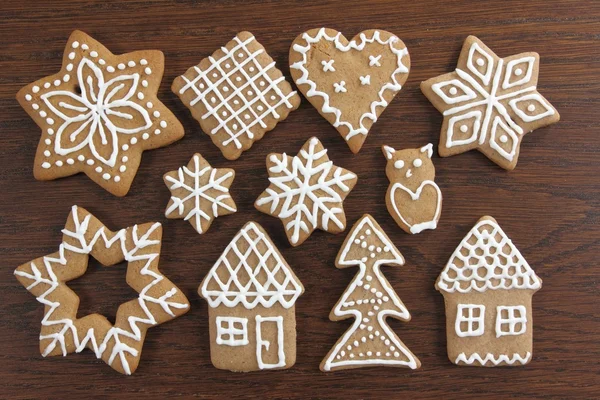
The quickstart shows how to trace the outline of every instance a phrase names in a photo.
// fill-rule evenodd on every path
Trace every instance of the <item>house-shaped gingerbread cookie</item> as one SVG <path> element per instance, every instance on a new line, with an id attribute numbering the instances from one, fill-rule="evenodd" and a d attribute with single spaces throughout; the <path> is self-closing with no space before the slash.
<path id="1" fill-rule="evenodd" d="M 448 358 L 457 365 L 492 367 L 497 366 L 515 366 L 527 364 L 532 358 L 532 295 L 541 288 L 542 282 L 493 217 L 484 216 L 475 225 L 456 249 L 436 282 L 436 289 L 442 293 L 445 303 Z"/>
<path id="2" fill-rule="evenodd" d="M 200 285 L 198 292 L 209 304 L 209 324 L 211 347 L 211 361 L 216 368 L 240 372 L 244 372 L 268 369 L 285 369 L 294 365 L 296 358 L 296 336 L 295 303 L 304 290 L 302 285 L 263 228 L 255 222 L 248 222 L 235 236 Z"/>

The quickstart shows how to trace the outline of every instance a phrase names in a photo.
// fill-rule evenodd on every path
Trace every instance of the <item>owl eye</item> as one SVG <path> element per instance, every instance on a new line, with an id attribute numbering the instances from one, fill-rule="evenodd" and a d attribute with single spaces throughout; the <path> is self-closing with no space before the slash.
<path id="1" fill-rule="evenodd" d="M 400 169 L 404 167 L 404 161 L 402 160 L 397 160 L 396 162 L 395 160 L 394 166 L 396 169 Z"/>
<path id="2" fill-rule="evenodd" d="M 415 167 L 417 168 L 422 166 L 422 160 L 418 158 L 413 161 L 414 168 Z"/>

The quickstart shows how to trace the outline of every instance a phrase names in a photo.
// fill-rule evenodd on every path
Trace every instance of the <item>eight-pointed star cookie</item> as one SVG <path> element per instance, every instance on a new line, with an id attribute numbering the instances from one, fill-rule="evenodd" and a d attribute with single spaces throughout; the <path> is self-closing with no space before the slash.
<path id="1" fill-rule="evenodd" d="M 222 152 L 225 158 L 232 160 L 239 158 L 242 152 L 247 150 L 267 132 L 275 128 L 276 124 L 286 119 L 289 113 L 300 106 L 300 98 L 292 88 L 265 49 L 250 32 L 240 32 L 225 46 L 217 50 L 210 56 L 202 60 L 199 64 L 188 69 L 185 74 L 176 78 L 173 83 L 172 90 L 190 110 L 194 118 L 199 122 L 202 129 Z"/>
<path id="2" fill-rule="evenodd" d="M 171 192 L 171 197 L 165 212 L 166 217 L 172 219 L 187 219 L 199 234 L 206 233 L 215 217 L 232 214 L 237 211 L 236 205 L 229 193 L 229 188 L 233 182 L 236 172 L 232 169 L 220 169 L 214 168 L 197 152 L 186 166 L 181 167 L 177 170 L 166 173 L 163 177 L 165 183 Z"/>
<path id="3" fill-rule="evenodd" d="M 40 336 L 40 350 L 43 356 L 63 355 L 89 348 L 115 370 L 125 374 L 132 374 L 138 366 L 144 341 L 148 328 L 161 324 L 186 313 L 189 308 L 189 302 L 183 293 L 158 271 L 162 232 L 161 223 L 147 223 L 112 232 L 85 209 L 74 206 L 63 231 L 63 241 L 56 252 L 21 265 L 14 272 L 17 278 L 45 307 Z M 92 314 L 77 319 L 79 298 L 65 283 L 84 275 L 90 255 L 106 266 L 114 265 L 127 260 L 127 283 L 138 293 L 140 297 L 119 305 L 114 326 L 101 314 Z"/>
<path id="4" fill-rule="evenodd" d="M 398 37 L 389 32 L 377 29 L 365 30 L 349 41 L 339 32 L 328 28 L 317 28 L 308 31 L 298 36 L 291 45 L 289 56 L 291 75 L 299 89 L 324 118 L 334 126 L 346 141 L 352 152 L 357 153 L 361 148 L 372 126 L 399 91 L 408 77 L 410 66 L 410 59 L 407 48 Z"/>
<path id="5" fill-rule="evenodd" d="M 114 55 L 100 43 L 81 31 L 73 31 L 65 48 L 62 68 L 58 73 L 39 80 L 21 89 L 16 96 L 20 104 L 42 130 L 34 164 L 34 176 L 40 180 L 50 180 L 82 172 L 113 195 L 123 196 L 127 193 L 138 169 L 143 151 L 165 146 L 183 137 L 183 127 L 176 118 L 157 98 L 157 93 L 163 73 L 164 63 L 163 53 L 157 50 L 138 51 L 121 55 Z"/>
<path id="6" fill-rule="evenodd" d="M 352 172 L 340 167 L 334 166 L 327 155 L 327 151 L 316 137 L 312 137 L 304 145 L 296 156 L 292 157 L 285 154 L 272 153 L 267 156 L 267 167 L 269 175 L 270 186 L 256 199 L 255 206 L 259 211 L 278 217 L 282 220 L 289 241 L 294 247 L 302 244 L 312 233 L 317 228 L 332 233 L 338 233 L 344 230 L 346 226 L 346 219 L 343 207 L 343 201 L 356 184 L 357 176 Z"/>
<path id="7" fill-rule="evenodd" d="M 539 70 L 539 55 L 533 52 L 523 53 L 501 59 L 476 37 L 470 35 L 465 41 L 455 71 L 421 82 L 421 91 L 444 116 L 439 145 L 439 154 L 443 157 L 459 154 L 476 148 L 503 169 L 514 170 L 518 160 L 521 140 L 525 134 L 539 128 L 557 122 L 560 118 L 558 112 L 536 89 Z"/>

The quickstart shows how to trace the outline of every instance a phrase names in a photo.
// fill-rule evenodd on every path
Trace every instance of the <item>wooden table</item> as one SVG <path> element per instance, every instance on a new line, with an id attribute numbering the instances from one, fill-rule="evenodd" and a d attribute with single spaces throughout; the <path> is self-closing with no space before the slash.
<path id="1" fill-rule="evenodd" d="M 578 1 L 416 2 L 373 1 L 262 3 L 257 1 L 196 4 L 192 2 L 130 2 L 54 1 L 46 6 L 36 0 L 4 1 L 0 6 L 0 164 L 2 169 L 0 213 L 1 263 L 0 398 L 73 398 L 100 395 L 133 398 L 197 397 L 358 398 L 515 397 L 600 397 L 599 224 L 600 188 L 600 80 L 600 2 Z M 244 29 L 254 33 L 289 78 L 287 56 L 290 43 L 301 31 L 320 26 L 334 27 L 350 37 L 366 28 L 382 28 L 395 33 L 408 45 L 413 65 L 406 85 L 377 122 L 359 155 L 353 155 L 338 134 L 304 98 L 300 108 L 237 161 L 227 162 L 170 89 L 172 80 Z M 12 277 L 15 266 L 57 250 L 64 222 L 73 203 L 89 209 L 113 230 L 146 221 L 159 221 L 165 225 L 160 269 L 184 291 L 191 301 L 191 311 L 183 317 L 149 331 L 138 371 L 129 377 L 118 374 L 88 351 L 66 357 L 41 358 L 38 347 L 39 328 L 44 308 Z M 166 55 L 166 69 L 159 97 L 182 121 L 187 135 L 175 145 L 146 153 L 129 195 L 115 198 L 83 175 L 42 183 L 32 177 L 32 165 L 40 132 L 14 99 L 18 88 L 59 70 L 64 45 L 72 29 L 85 30 L 117 54 L 142 49 L 161 49 Z M 279 220 L 255 211 L 253 201 L 267 185 L 266 154 L 276 151 L 295 154 L 308 137 L 319 136 L 334 162 L 359 174 L 359 182 L 344 204 L 350 226 L 365 212 L 373 214 L 406 258 L 406 266 L 383 271 L 414 317 L 409 323 L 391 322 L 391 326 L 423 363 L 421 370 L 370 368 L 326 374 L 319 371 L 319 362 L 351 322 L 330 322 L 327 316 L 357 269 L 336 270 L 333 261 L 345 236 L 317 232 L 299 248 L 290 248 Z M 531 50 L 541 53 L 540 91 L 561 113 L 561 122 L 526 136 L 517 169 L 507 174 L 476 151 L 450 158 L 434 157 L 438 182 L 444 194 L 444 209 L 438 230 L 410 237 L 398 228 L 386 210 L 384 196 L 387 186 L 381 144 L 402 148 L 437 144 L 442 117 L 420 92 L 419 82 L 454 69 L 464 38 L 473 33 L 502 57 Z M 523 368 L 458 368 L 446 358 L 445 320 L 442 296 L 434 290 L 434 281 L 456 246 L 481 215 L 494 215 L 545 283 L 534 299 L 534 359 Z M 207 303 L 196 294 L 197 286 L 235 233 L 249 219 L 263 224 L 307 289 L 297 304 L 298 360 L 292 370 L 239 374 L 213 369 L 209 354 Z M 200 152 L 216 167 L 234 167 L 237 173 L 232 192 L 238 206 L 237 214 L 217 219 L 207 235 L 196 235 L 188 223 L 163 217 L 169 194 L 161 175 L 186 163 L 194 152 Z M 118 305 L 136 295 L 125 283 L 124 268 L 101 268 L 94 262 L 85 276 L 68 284 L 82 297 L 80 315 L 99 311 L 113 319 Z"/>

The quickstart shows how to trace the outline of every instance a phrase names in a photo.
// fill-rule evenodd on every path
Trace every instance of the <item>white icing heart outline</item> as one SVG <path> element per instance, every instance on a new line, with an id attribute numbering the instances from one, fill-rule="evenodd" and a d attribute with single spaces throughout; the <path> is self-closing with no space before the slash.
<path id="1" fill-rule="evenodd" d="M 441 192 L 437 184 L 433 181 L 429 180 L 424 180 L 415 192 L 412 191 L 399 183 L 395 183 L 391 188 L 389 196 L 395 211 L 405 225 L 409 227 L 412 234 L 416 234 L 428 229 L 435 229 L 437 226 L 437 222 L 439 218 L 441 210 L 441 203 L 442 197 Z M 419 200 L 423 190 L 426 185 L 431 185 L 436 189 L 437 195 L 437 202 L 435 214 L 432 220 L 423 222 L 413 225 L 410 224 L 404 219 L 397 206 L 394 198 L 394 194 L 397 189 L 401 189 L 410 195 L 412 200 L 415 201 Z"/>
<path id="2" fill-rule="evenodd" d="M 306 97 L 321 96 L 324 101 L 321 111 L 325 113 L 334 113 L 336 117 L 336 121 L 332 125 L 337 128 L 341 125 L 345 126 L 350 130 L 344 138 L 347 142 L 353 137 L 359 134 L 367 135 L 369 130 L 364 126 L 362 121 L 366 118 L 372 119 L 373 123 L 377 122 L 376 107 L 387 107 L 388 103 L 383 96 L 384 90 L 391 90 L 397 92 L 401 90 L 402 86 L 396 79 L 396 75 L 400 73 L 409 73 L 409 69 L 402 62 L 402 57 L 409 55 L 406 46 L 401 49 L 397 49 L 392 45 L 400 41 L 398 37 L 393 35 L 385 41 L 382 41 L 378 30 L 375 30 L 369 39 L 364 33 L 360 33 L 361 44 L 358 44 L 353 38 L 346 47 L 341 43 L 339 39 L 342 35 L 339 31 L 334 38 L 326 34 L 325 28 L 321 28 L 315 37 L 312 37 L 306 32 L 302 34 L 302 38 L 306 41 L 307 45 L 294 44 L 292 49 L 302 55 L 302 60 L 291 65 L 290 68 L 297 69 L 302 71 L 302 76 L 295 80 L 297 85 L 308 84 L 311 88 L 305 93 Z M 316 83 L 308 78 L 309 73 L 305 66 L 307 62 L 307 53 L 311 48 L 311 44 L 318 42 L 324 38 L 326 41 L 334 42 L 336 49 L 346 53 L 352 49 L 361 51 L 367 43 L 372 43 L 376 41 L 380 44 L 385 45 L 389 45 L 390 49 L 397 57 L 397 67 L 391 75 L 391 79 L 392 83 L 386 83 L 378 92 L 379 99 L 370 103 L 370 112 L 363 113 L 359 120 L 360 128 L 356 129 L 348 122 L 341 120 L 341 110 L 329 104 L 329 95 L 323 91 L 316 90 Z"/>

